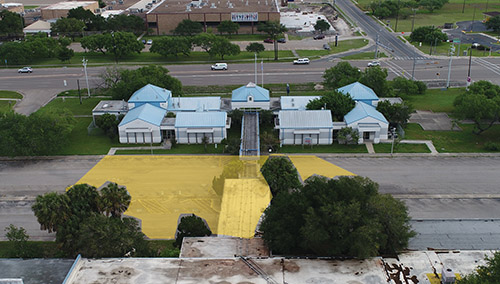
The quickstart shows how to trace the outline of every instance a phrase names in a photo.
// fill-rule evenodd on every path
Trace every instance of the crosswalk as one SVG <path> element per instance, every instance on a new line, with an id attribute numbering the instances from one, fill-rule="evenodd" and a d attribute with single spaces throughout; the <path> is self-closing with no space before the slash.
<path id="1" fill-rule="evenodd" d="M 393 60 L 434 60 L 433 58 L 427 57 L 394 57 Z"/>

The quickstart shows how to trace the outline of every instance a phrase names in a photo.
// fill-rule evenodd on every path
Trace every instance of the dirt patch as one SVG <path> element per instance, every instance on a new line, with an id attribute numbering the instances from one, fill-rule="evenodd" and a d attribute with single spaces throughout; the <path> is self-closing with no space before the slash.
<path id="1" fill-rule="evenodd" d="M 284 271 L 289 272 L 298 272 L 300 271 L 300 267 L 294 262 L 287 260 L 285 260 L 283 267 Z"/>

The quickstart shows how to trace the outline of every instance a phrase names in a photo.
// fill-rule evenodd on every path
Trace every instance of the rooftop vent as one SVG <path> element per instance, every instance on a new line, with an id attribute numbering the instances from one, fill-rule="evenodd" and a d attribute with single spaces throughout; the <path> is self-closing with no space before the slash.
<path id="1" fill-rule="evenodd" d="M 101 107 L 104 109 L 104 108 L 108 108 L 109 106 L 109 104 L 105 104 Z"/>
<path id="2" fill-rule="evenodd" d="M 210 9 L 211 8 L 217 8 L 215 5 L 215 3 L 211 3 Z"/>

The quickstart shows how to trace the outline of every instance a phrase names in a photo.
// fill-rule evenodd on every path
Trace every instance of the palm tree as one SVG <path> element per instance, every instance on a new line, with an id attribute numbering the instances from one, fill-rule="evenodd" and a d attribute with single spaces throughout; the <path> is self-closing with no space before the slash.
<path id="1" fill-rule="evenodd" d="M 121 187 L 114 183 L 109 183 L 107 186 L 101 189 L 101 199 L 100 206 L 101 212 L 105 212 L 108 217 L 110 213 L 114 217 L 121 217 L 122 213 L 126 211 L 131 201 L 131 197 L 125 187 Z"/>
<path id="2" fill-rule="evenodd" d="M 35 216 L 40 224 L 42 230 L 48 230 L 49 233 L 57 231 L 58 227 L 63 224 L 69 219 L 70 215 L 69 197 L 65 194 L 59 194 L 55 192 L 47 193 L 46 194 L 37 196 L 36 200 L 32 207 Z"/>
<path id="3" fill-rule="evenodd" d="M 280 35 L 288 30 L 284 25 L 279 23 L 279 21 L 270 21 L 266 22 L 260 23 L 257 30 L 261 32 L 266 32 L 273 41 L 274 45 L 274 50 L 275 56 L 274 60 L 278 60 L 278 44 L 277 40 Z"/>

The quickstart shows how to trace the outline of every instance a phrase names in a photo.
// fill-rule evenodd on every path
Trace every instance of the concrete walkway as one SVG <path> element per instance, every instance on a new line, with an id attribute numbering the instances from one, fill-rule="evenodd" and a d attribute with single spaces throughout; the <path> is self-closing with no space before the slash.
<path id="1" fill-rule="evenodd" d="M 373 143 L 371 142 L 366 142 L 364 143 L 366 147 L 369 154 L 375 154 L 374 147 L 373 148 Z"/>
<path id="2" fill-rule="evenodd" d="M 435 155 L 439 153 L 434 146 L 431 140 L 401 140 L 400 143 L 411 144 L 426 144 L 430 151 L 431 151 L 431 155 Z"/>
<path id="3" fill-rule="evenodd" d="M 151 146 L 146 146 L 144 147 L 122 147 L 110 148 L 110 149 L 107 154 L 108 155 L 115 155 L 116 151 L 119 150 L 160 150 L 167 149 L 163 146 L 157 146 L 149 147 Z"/>

